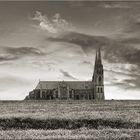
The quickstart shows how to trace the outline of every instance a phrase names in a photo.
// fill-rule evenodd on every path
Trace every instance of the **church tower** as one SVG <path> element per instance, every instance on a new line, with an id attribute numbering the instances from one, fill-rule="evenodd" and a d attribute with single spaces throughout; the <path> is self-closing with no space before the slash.
<path id="1" fill-rule="evenodd" d="M 92 79 L 92 82 L 94 82 L 94 95 L 95 99 L 100 100 L 104 100 L 105 96 L 104 98 L 104 73 L 103 66 L 101 58 L 101 52 L 99 47 L 96 52 L 96 56 L 95 60 L 94 71 Z"/>

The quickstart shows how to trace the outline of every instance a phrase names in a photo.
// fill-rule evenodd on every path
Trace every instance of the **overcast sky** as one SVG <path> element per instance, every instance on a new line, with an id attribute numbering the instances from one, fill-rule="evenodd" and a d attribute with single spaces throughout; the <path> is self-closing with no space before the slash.
<path id="1" fill-rule="evenodd" d="M 105 78 L 105 99 L 140 99 L 140 2 L 59 2 L 52 2 L 0 2 L 0 99 L 5 100 L 24 99 L 28 92 L 35 88 L 39 80 L 91 80 L 93 72 L 96 48 L 101 47 Z"/>

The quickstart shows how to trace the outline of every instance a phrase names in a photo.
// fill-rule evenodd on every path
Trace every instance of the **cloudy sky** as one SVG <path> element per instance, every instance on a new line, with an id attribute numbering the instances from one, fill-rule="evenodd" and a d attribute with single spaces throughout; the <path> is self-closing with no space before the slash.
<path id="1" fill-rule="evenodd" d="M 14 100 L 16 99 L 21 100 L 34 88 L 35 88 L 39 80 L 91 80 L 94 64 L 95 56 L 95 52 L 98 47 L 101 47 L 102 52 L 102 56 L 105 74 L 105 99 L 140 99 L 140 2 L 63 2 L 60 1 L 56 2 L 8 2 L 0 2 L 0 100 Z"/>

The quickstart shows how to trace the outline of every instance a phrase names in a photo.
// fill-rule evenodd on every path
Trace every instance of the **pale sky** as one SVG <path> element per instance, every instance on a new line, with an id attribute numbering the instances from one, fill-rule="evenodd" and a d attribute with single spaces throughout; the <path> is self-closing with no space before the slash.
<path id="1" fill-rule="evenodd" d="M 29 92 L 35 88 L 39 80 L 84 80 L 91 80 L 93 71 L 95 56 L 95 52 L 98 47 L 100 47 L 102 52 L 102 61 L 104 66 L 105 82 L 105 99 L 140 99 L 140 2 L 63 2 L 59 1 L 47 2 L 36 2 L 8 2 L 0 2 L 0 100 L 22 100 Z"/>

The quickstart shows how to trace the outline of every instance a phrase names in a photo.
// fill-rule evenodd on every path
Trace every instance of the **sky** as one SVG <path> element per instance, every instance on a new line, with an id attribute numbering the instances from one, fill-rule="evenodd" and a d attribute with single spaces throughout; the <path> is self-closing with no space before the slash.
<path id="1" fill-rule="evenodd" d="M 26 1 L 22 2 L 6 1 L 0 1 L 0 100 L 23 100 L 28 93 L 35 88 L 39 80 L 53 81 L 60 80 L 88 81 L 92 78 L 95 59 L 95 53 L 97 48 L 101 48 L 103 67 L 104 65 L 105 89 L 105 99 L 140 99 L 140 2 L 116 2 L 76 1 L 49 1 Z"/>

